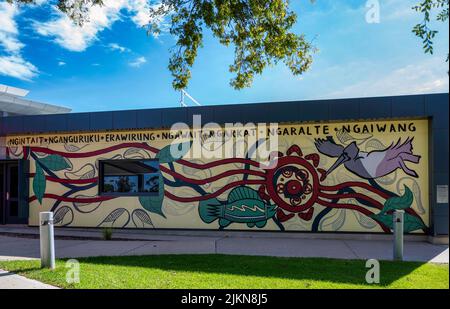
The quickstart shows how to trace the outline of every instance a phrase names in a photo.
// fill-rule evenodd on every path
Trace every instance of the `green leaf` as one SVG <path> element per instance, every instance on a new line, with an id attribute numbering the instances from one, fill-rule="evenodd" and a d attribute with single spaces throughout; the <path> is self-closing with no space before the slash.
<path id="1" fill-rule="evenodd" d="M 178 160 L 182 158 L 189 150 L 191 146 L 191 142 L 183 142 L 185 143 L 181 143 L 172 145 L 168 145 L 161 149 L 156 156 L 160 163 L 170 163 Z"/>
<path id="2" fill-rule="evenodd" d="M 384 214 L 392 210 L 402 210 L 406 209 L 410 207 L 413 201 L 413 194 L 409 188 L 405 185 L 404 184 L 405 191 L 403 195 L 399 197 L 392 197 L 388 199 L 387 199 L 381 212 L 382 213 Z"/>
<path id="3" fill-rule="evenodd" d="M 404 215 L 404 233 L 408 233 L 413 231 L 423 229 L 426 227 L 423 223 L 421 219 L 413 215 L 406 213 Z"/>
<path id="4" fill-rule="evenodd" d="M 393 228 L 393 215 L 391 214 L 386 214 L 378 213 L 380 214 L 376 214 L 369 216 L 373 219 L 384 224 L 384 225 L 388 227 L 392 230 Z"/>
<path id="5" fill-rule="evenodd" d="M 49 169 L 53 171 L 58 171 L 70 168 L 71 166 L 70 161 L 67 159 L 59 155 L 53 154 L 39 159 L 39 162 Z"/>
<path id="6" fill-rule="evenodd" d="M 148 211 L 162 216 L 162 217 L 166 218 L 162 210 L 162 208 L 164 197 L 164 181 L 163 177 L 160 172 L 159 177 L 159 191 L 158 195 L 152 196 L 141 196 L 139 197 L 139 201 L 142 207 Z"/>
<path id="7" fill-rule="evenodd" d="M 46 188 L 46 181 L 44 172 L 40 165 L 36 162 L 36 172 L 33 181 L 33 189 L 34 193 L 40 204 L 42 204 L 42 200 L 44 196 Z"/>
<path id="8" fill-rule="evenodd" d="M 410 232 L 426 228 L 422 221 L 419 217 L 412 215 L 408 213 L 404 213 L 404 233 L 410 233 Z M 382 223 L 388 227 L 392 230 L 393 228 L 393 214 L 384 214 L 378 213 L 380 214 L 371 215 L 370 217 Z"/>

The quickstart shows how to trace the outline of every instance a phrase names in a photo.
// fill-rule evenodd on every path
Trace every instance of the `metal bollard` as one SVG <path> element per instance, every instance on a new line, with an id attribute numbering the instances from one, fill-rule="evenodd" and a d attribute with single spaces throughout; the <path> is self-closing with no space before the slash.
<path id="1" fill-rule="evenodd" d="M 55 269 L 55 260 L 54 237 L 53 216 L 53 212 L 40 212 L 40 244 L 41 266 L 42 268 L 46 268 Z"/>
<path id="2" fill-rule="evenodd" d="M 403 260 L 403 245 L 404 223 L 404 211 L 402 210 L 395 210 L 394 213 L 393 217 L 394 235 L 394 257 L 393 255 L 394 260 L 404 261 Z"/>

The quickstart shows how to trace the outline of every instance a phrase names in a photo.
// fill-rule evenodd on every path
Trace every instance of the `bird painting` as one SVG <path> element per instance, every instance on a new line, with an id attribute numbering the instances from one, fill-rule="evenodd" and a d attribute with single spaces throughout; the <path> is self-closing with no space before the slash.
<path id="1" fill-rule="evenodd" d="M 343 164 L 347 170 L 360 177 L 366 179 L 373 179 L 385 176 L 393 172 L 400 167 L 407 175 L 418 178 L 418 174 L 413 170 L 406 166 L 405 162 L 419 163 L 421 156 L 413 154 L 413 149 L 412 144 L 413 138 L 408 137 L 405 142 L 401 143 L 401 139 L 382 150 L 375 150 L 368 152 L 361 151 L 355 142 L 353 142 L 344 147 L 344 146 L 337 144 L 330 135 L 325 139 L 315 139 L 315 146 L 319 152 L 329 157 L 338 158 L 327 171 L 323 173 L 321 179 L 322 181 L 332 172 L 338 167 Z"/>

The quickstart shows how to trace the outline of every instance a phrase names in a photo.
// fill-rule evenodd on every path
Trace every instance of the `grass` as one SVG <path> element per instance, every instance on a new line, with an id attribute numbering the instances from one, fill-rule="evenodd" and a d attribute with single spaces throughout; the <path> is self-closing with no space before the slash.
<path id="1" fill-rule="evenodd" d="M 212 255 L 155 255 L 149 256 L 106 257 L 80 258 L 80 284 L 70 284 L 66 282 L 66 273 L 65 260 L 57 260 L 55 271 L 39 268 L 39 261 L 14 261 L 0 262 L 0 268 L 53 285 L 65 288 L 146 288 L 176 289 L 193 288 L 250 288 L 254 289 L 265 288 L 369 288 L 449 288 L 449 266 L 426 263 L 380 261 L 380 284 L 370 285 L 365 282 L 366 269 L 364 260 L 344 260 L 313 258 L 287 258 L 252 256 Z"/>

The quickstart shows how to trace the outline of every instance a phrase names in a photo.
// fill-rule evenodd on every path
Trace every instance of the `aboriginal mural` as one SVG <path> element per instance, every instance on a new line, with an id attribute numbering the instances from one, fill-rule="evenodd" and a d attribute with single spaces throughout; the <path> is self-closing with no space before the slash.
<path id="1" fill-rule="evenodd" d="M 266 143 L 266 139 L 258 139 L 252 144 L 246 145 L 246 156 L 211 159 L 187 159 L 182 151 L 176 157 L 171 154 L 170 145 L 174 138 L 163 131 L 104 132 L 31 136 L 7 136 L 7 157 L 30 160 L 29 189 L 30 225 L 37 225 L 39 211 L 55 211 L 55 224 L 61 226 L 148 228 L 168 228 L 332 232 L 352 232 L 391 233 L 393 210 L 405 209 L 405 233 L 426 233 L 429 225 L 428 176 L 428 120 L 402 120 L 402 121 L 280 125 L 275 133 L 278 137 L 278 150 L 270 156 L 275 163 L 264 167 L 253 154 Z M 99 194 L 99 160 L 145 159 L 158 159 L 159 165 L 158 194 L 135 197 Z M 217 144 L 215 137 L 202 139 L 202 148 Z M 181 149 L 189 149 L 190 144 L 189 140 L 179 144 Z"/>

